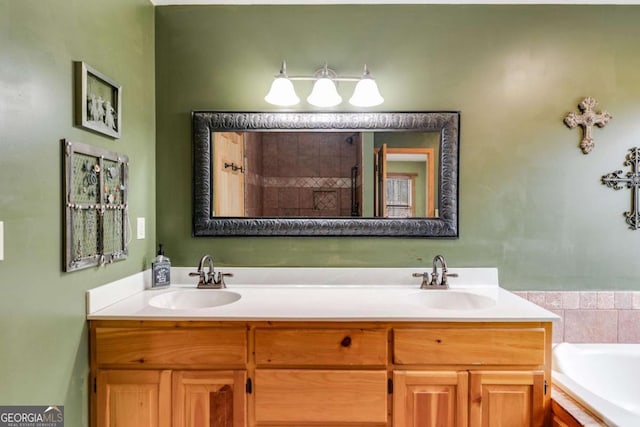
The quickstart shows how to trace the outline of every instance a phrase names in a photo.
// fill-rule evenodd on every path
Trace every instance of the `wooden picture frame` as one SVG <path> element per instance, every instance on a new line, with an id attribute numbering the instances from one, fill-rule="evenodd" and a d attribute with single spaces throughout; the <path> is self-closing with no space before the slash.
<path id="1" fill-rule="evenodd" d="M 83 62 L 75 62 L 75 111 L 76 125 L 86 129 L 119 139 L 121 135 L 122 111 L 122 87 L 115 81 Z"/>

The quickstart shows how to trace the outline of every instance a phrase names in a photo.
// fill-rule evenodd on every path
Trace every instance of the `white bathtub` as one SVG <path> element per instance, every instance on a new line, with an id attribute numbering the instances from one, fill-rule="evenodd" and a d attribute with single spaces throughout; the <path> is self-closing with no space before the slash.
<path id="1" fill-rule="evenodd" d="M 580 344 L 560 343 L 553 348 L 553 383 L 612 427 L 640 427 L 640 344 Z"/>

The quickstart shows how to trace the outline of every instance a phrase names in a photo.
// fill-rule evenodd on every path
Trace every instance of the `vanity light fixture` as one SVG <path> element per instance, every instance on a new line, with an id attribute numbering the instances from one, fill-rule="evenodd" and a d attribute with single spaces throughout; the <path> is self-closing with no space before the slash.
<path id="1" fill-rule="evenodd" d="M 315 78 L 317 78 L 313 86 L 311 94 L 307 97 L 307 101 L 312 105 L 319 107 L 332 107 L 342 103 L 342 97 L 338 94 L 335 81 L 337 77 L 336 73 L 328 68 L 326 64 L 323 68 L 317 72 Z"/>
<path id="2" fill-rule="evenodd" d="M 296 93 L 290 78 L 286 72 L 286 62 L 283 61 L 279 74 L 274 79 L 269 92 L 264 99 L 271 104 L 281 106 L 290 106 L 298 104 L 300 101 Z"/>
<path id="3" fill-rule="evenodd" d="M 315 81 L 311 94 L 307 97 L 307 101 L 312 105 L 319 107 L 332 107 L 342 103 L 342 97 L 337 93 L 336 83 L 340 81 L 356 81 L 357 83 L 353 94 L 349 100 L 350 104 L 360 107 L 370 107 L 382 104 L 385 100 L 380 94 L 376 83 L 365 64 L 362 77 L 339 77 L 334 70 L 328 68 L 327 63 L 312 76 L 288 76 L 286 70 L 286 62 L 283 61 L 279 74 L 275 78 L 268 93 L 264 98 L 269 104 L 280 106 L 292 106 L 298 104 L 300 100 L 295 91 L 292 81 L 297 80 L 311 80 Z"/>

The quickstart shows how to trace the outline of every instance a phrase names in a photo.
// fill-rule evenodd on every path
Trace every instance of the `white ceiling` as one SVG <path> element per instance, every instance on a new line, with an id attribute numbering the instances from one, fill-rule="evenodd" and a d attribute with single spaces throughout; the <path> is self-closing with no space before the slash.
<path id="1" fill-rule="evenodd" d="M 155 6 L 174 5 L 286 5 L 316 5 L 339 4 L 505 4 L 585 4 L 624 5 L 636 5 L 640 4 L 640 0 L 150 0 Z"/>

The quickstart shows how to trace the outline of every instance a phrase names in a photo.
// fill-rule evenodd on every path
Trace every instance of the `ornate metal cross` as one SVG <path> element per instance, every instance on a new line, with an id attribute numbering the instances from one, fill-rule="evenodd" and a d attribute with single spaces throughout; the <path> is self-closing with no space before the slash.
<path id="1" fill-rule="evenodd" d="M 640 194 L 640 171 L 639 167 L 640 159 L 640 147 L 630 148 L 624 163 L 625 166 L 631 166 L 632 171 L 626 173 L 625 176 L 621 176 L 622 170 L 615 171 L 602 177 L 602 183 L 608 187 L 617 190 L 625 188 L 619 184 L 625 184 L 626 188 L 632 189 L 632 211 L 624 213 L 625 219 L 631 229 L 636 230 L 640 227 L 640 214 L 639 210 Z"/>
<path id="2" fill-rule="evenodd" d="M 605 111 L 601 113 L 597 113 L 593 111 L 598 102 L 593 97 L 587 97 L 579 104 L 579 108 L 583 113 L 580 115 L 574 112 L 569 113 L 563 122 L 571 129 L 579 125 L 583 127 L 583 137 L 580 144 L 583 153 L 587 154 L 592 151 L 594 144 L 592 136 L 592 131 L 594 124 L 602 129 L 613 117 L 611 114 Z"/>

